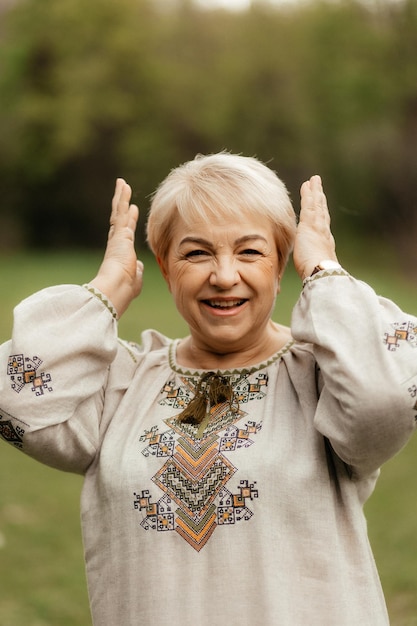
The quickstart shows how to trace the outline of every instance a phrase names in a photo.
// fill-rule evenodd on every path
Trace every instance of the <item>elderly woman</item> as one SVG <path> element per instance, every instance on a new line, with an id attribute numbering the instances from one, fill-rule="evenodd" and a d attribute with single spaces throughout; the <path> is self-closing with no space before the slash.
<path id="1" fill-rule="evenodd" d="M 144 331 L 140 346 L 117 339 L 117 320 L 141 290 L 143 266 L 133 250 L 138 208 L 130 203 L 131 188 L 121 179 L 117 181 L 106 254 L 96 277 L 86 286 L 57 286 L 36 294 L 16 307 L 13 340 L 2 346 L 0 431 L 7 440 L 45 464 L 85 475 L 81 506 L 86 565 L 93 621 L 96 626 L 174 625 L 189 626 L 219 624 L 301 626 L 381 626 L 389 622 L 367 535 L 362 506 L 374 488 L 380 466 L 405 444 L 416 426 L 414 389 L 417 383 L 416 321 L 391 302 L 377 297 L 371 288 L 350 276 L 338 263 L 320 178 L 316 175 L 302 185 L 299 227 L 284 185 L 271 170 L 255 159 L 223 153 L 197 158 L 171 172 L 154 195 L 148 222 L 148 239 L 178 309 L 190 328 L 188 337 L 173 341 L 153 330 Z M 296 268 L 304 287 L 294 311 L 291 329 L 271 321 L 271 314 L 291 247 Z"/>

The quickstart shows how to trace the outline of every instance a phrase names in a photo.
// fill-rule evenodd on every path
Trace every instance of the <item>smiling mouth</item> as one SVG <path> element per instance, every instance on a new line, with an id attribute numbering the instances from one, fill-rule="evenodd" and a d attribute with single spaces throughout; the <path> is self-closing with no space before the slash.
<path id="1" fill-rule="evenodd" d="M 246 299 L 224 300 L 216 300 L 203 300 L 203 303 L 211 307 L 212 308 L 225 310 L 234 308 L 242 306 L 247 301 Z"/>

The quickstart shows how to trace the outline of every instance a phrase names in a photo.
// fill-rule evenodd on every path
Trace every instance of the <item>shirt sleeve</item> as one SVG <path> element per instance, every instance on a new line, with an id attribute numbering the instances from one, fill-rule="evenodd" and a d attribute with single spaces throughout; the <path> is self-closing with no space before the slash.
<path id="1" fill-rule="evenodd" d="M 298 341 L 310 343 L 319 369 L 323 385 L 315 415 L 315 426 L 330 442 L 337 455 L 359 476 L 369 475 L 403 447 L 416 427 L 417 409 L 417 319 L 401 311 L 393 302 L 377 296 L 369 286 L 347 274 L 331 275 L 320 273 L 305 282 L 303 291 L 293 313 L 292 330 L 294 338 Z"/>
<path id="2" fill-rule="evenodd" d="M 100 423 L 104 400 L 104 391 L 110 365 L 115 358 L 118 346 L 116 317 L 111 305 L 102 294 L 77 285 L 65 285 L 42 290 L 21 303 L 15 308 L 12 340 L 0 346 L 0 434 L 5 440 L 42 462 L 63 470 L 83 473 L 92 461 L 98 448 Z"/>

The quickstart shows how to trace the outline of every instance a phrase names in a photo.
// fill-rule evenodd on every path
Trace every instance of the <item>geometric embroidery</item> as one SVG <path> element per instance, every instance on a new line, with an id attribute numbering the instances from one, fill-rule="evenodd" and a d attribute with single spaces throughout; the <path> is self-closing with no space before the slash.
<path id="1" fill-rule="evenodd" d="M 18 428 L 15 429 L 10 421 L 6 421 L 0 420 L 0 436 L 7 442 L 17 447 L 22 448 L 22 436 L 25 432 Z"/>
<path id="2" fill-rule="evenodd" d="M 175 388 L 175 381 L 168 381 L 162 390 L 162 393 L 165 393 L 165 401 L 161 401 L 161 404 L 165 404 L 175 409 L 183 409 L 189 402 L 193 394 L 194 388 L 194 385 L 190 390 L 187 379 L 182 379 L 185 384 L 186 385 Z"/>
<path id="3" fill-rule="evenodd" d="M 11 386 L 18 394 L 26 384 L 31 384 L 31 390 L 38 396 L 43 395 L 46 390 L 50 392 L 54 389 L 48 384 L 52 381 L 49 373 L 36 373 L 42 362 L 40 358 L 35 356 L 31 359 L 21 354 L 16 355 L 11 355 L 8 360 L 7 373 L 11 380 Z"/>
<path id="4" fill-rule="evenodd" d="M 394 334 L 385 333 L 385 337 L 384 342 L 387 346 L 388 350 L 393 351 L 400 347 L 400 342 L 405 341 L 413 348 L 417 348 L 417 325 L 410 321 L 399 323 L 392 323 L 391 325 L 394 329 Z"/>
<path id="5" fill-rule="evenodd" d="M 161 434 L 158 434 L 158 427 L 154 426 L 150 431 L 145 431 L 145 434 L 140 437 L 140 441 L 146 441 L 148 444 L 146 448 L 141 453 L 147 457 L 151 455 L 161 457 L 169 456 L 173 453 L 175 442 L 172 429 Z"/>
<path id="6" fill-rule="evenodd" d="M 204 469 L 199 473 L 192 474 L 185 469 L 178 460 L 170 459 L 153 478 L 154 482 L 162 488 L 181 508 L 191 519 L 196 515 L 200 516 L 204 515 L 224 485 L 237 470 L 221 455 L 216 455 L 214 462 L 210 463 L 209 467 Z"/>
<path id="7" fill-rule="evenodd" d="M 231 410 L 229 402 L 222 402 L 210 408 L 210 419 L 201 433 L 198 425 L 179 422 L 176 416 L 163 420 L 168 427 L 163 433 L 155 426 L 140 437 L 140 441 L 146 444 L 141 453 L 146 457 L 159 457 L 166 461 L 152 478 L 153 483 L 164 493 L 160 499 L 154 503 L 149 489 L 135 493 L 134 508 L 144 515 L 141 524 L 142 528 L 159 532 L 175 531 L 197 551 L 202 549 L 218 526 L 226 527 L 250 519 L 253 514 L 247 503 L 258 497 L 256 483 L 241 480 L 236 494 L 225 487 L 237 470 L 226 455 L 240 449 L 247 448 L 253 444 L 253 437 L 261 430 L 261 424 L 249 420 L 242 428 L 236 425 L 247 414 L 240 409 Z M 168 381 L 161 391 L 163 398 L 160 403 L 176 409 L 183 409 L 192 399 L 198 380 L 191 377 L 181 377 L 179 387 L 175 386 L 175 380 Z M 230 376 L 235 398 L 240 405 L 252 400 L 264 398 L 268 379 L 266 375 L 259 375 L 251 382 L 248 374 Z"/>
<path id="8" fill-rule="evenodd" d="M 4 411 L 1 411 L 0 416 L 0 436 L 8 443 L 20 449 L 24 448 L 23 447 L 23 437 L 25 433 L 25 429 L 17 425 L 13 426 L 12 420 L 11 416 Z M 26 426 L 25 422 L 21 422 L 22 424 Z M 21 420 L 14 420 L 15 422 Z"/>
<path id="9" fill-rule="evenodd" d="M 255 484 L 248 484 L 248 481 L 241 481 L 239 488 L 240 493 L 238 495 L 234 495 L 226 489 L 223 489 L 220 495 L 220 499 L 219 506 L 217 510 L 217 521 L 219 525 L 233 524 L 242 519 L 248 520 L 253 514 L 246 505 L 246 501 L 249 497 L 250 501 L 258 497 L 258 491 L 255 487 Z"/>
<path id="10" fill-rule="evenodd" d="M 409 321 L 405 321 L 407 322 L 395 323 L 390 324 L 394 329 L 394 334 L 385 333 L 384 343 L 386 344 L 389 351 L 396 351 L 400 346 L 400 342 L 405 342 L 413 348 L 417 348 L 417 326 L 415 322 Z M 414 384 L 407 389 L 414 400 L 414 405 L 412 408 L 413 411 L 417 411 L 417 402 L 415 399 L 417 396 L 417 386 Z M 417 415 L 414 416 L 416 423 L 417 421 Z"/>
<path id="11" fill-rule="evenodd" d="M 412 384 L 408 389 L 409 394 L 410 392 L 411 397 L 414 401 L 414 403 L 413 408 L 412 406 L 413 411 L 417 411 L 417 386 L 416 384 Z M 415 415 L 415 419 L 417 422 L 417 415 Z"/>
<path id="12" fill-rule="evenodd" d="M 141 524 L 146 530 L 153 529 L 151 530 L 165 531 L 174 530 L 174 514 L 171 505 L 171 500 L 165 496 L 156 504 L 151 504 L 151 498 L 149 491 L 145 490 L 138 494 L 134 493 L 136 499 L 134 503 L 135 509 L 146 511 L 146 517 Z"/>
<path id="13" fill-rule="evenodd" d="M 246 403 L 251 400 L 256 399 L 261 399 L 265 396 L 264 389 L 268 383 L 268 374 L 258 374 L 254 382 L 249 382 L 249 374 L 236 374 L 228 377 L 232 386 L 234 397 L 238 403 Z M 171 380 L 167 382 L 161 391 L 164 395 L 164 399 L 160 401 L 160 404 L 169 406 L 174 409 L 184 409 L 189 403 L 195 394 L 199 379 L 190 377 L 181 377 L 180 379 L 182 384 L 177 387 L 175 385 L 175 381 Z"/>
<path id="14" fill-rule="evenodd" d="M 240 448 L 249 447 L 253 443 L 249 438 L 250 434 L 255 434 L 261 429 L 261 425 L 251 421 L 247 423 L 246 428 L 242 429 L 235 426 L 228 427 L 220 440 L 220 450 L 225 452 L 228 451 L 233 451 Z"/>

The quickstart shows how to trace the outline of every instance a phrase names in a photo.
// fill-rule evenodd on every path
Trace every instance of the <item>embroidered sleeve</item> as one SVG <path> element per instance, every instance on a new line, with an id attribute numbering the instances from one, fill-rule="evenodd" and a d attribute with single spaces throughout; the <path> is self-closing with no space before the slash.
<path id="1" fill-rule="evenodd" d="M 329 439 L 336 453 L 359 474 L 371 473 L 403 447 L 416 426 L 417 412 L 417 320 L 399 309 L 393 302 L 377 296 L 369 286 L 347 275 L 322 277 L 307 282 L 294 311 L 291 329 L 296 340 L 310 343 L 324 382 L 315 417 L 315 424 L 318 430 Z"/>
<path id="2" fill-rule="evenodd" d="M 87 291 L 97 297 L 108 309 L 112 315 L 114 319 L 118 319 L 118 315 L 116 309 L 108 298 L 100 291 L 93 286 L 88 284 L 84 284 L 83 287 L 87 289 Z"/>
<path id="3" fill-rule="evenodd" d="M 349 276 L 348 272 L 342 268 L 339 269 L 321 270 L 311 276 L 306 277 L 303 282 L 303 286 L 304 288 L 307 284 L 320 279 L 331 276 Z"/>
<path id="4" fill-rule="evenodd" d="M 16 307 L 12 340 L 0 346 L 0 437 L 43 462 L 62 469 L 82 472 L 92 460 L 98 445 L 100 420 L 104 398 L 103 390 L 110 366 L 117 352 L 117 327 L 110 305 L 89 290 L 76 285 L 65 285 L 44 290 L 29 298 Z"/>

